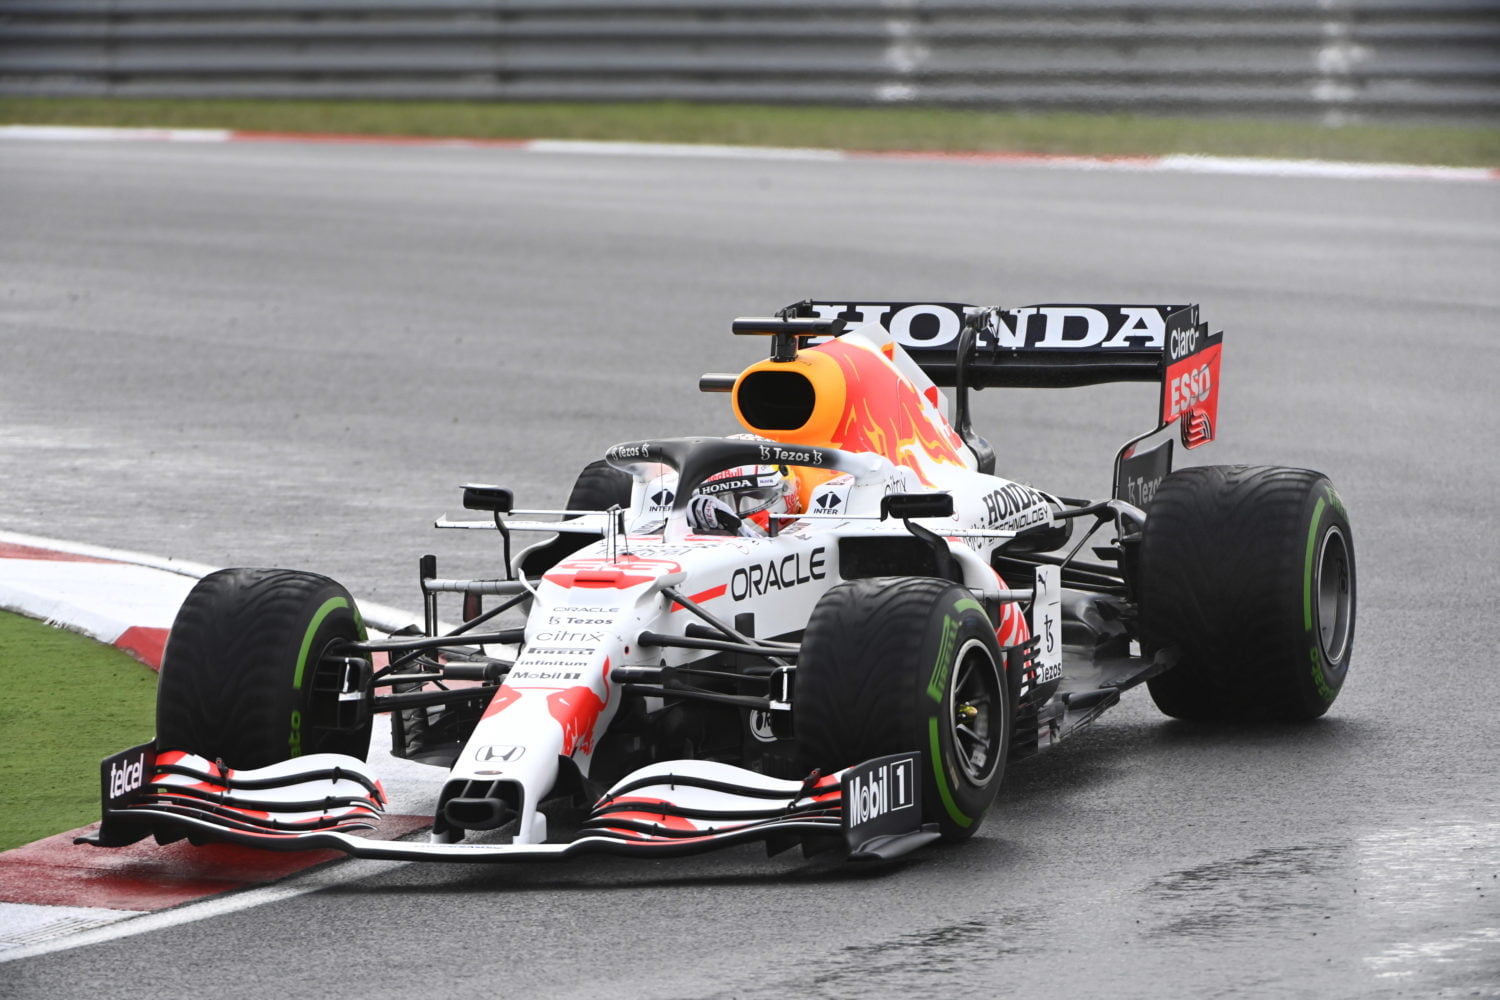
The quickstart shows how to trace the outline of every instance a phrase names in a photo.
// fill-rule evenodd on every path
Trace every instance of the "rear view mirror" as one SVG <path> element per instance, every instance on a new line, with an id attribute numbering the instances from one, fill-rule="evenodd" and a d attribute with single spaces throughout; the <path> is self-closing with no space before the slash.
<path id="1" fill-rule="evenodd" d="M 497 513 L 510 513 L 513 508 L 513 494 L 511 490 L 493 485 L 470 484 L 463 487 L 463 505 L 465 509 L 486 511 Z"/>
<path id="2" fill-rule="evenodd" d="M 890 516 L 905 519 L 915 518 L 950 517 L 954 514 L 953 495 L 946 493 L 911 493 L 909 494 L 889 494 L 881 498 L 880 513 L 882 521 Z"/>

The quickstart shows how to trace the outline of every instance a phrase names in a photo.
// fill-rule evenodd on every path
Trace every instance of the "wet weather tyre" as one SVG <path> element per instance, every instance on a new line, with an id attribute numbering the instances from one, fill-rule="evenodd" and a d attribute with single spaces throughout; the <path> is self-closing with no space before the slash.
<path id="1" fill-rule="evenodd" d="M 158 684 L 157 743 L 160 750 L 185 750 L 239 769 L 255 768 L 311 753 L 333 752 L 366 758 L 372 726 L 367 712 L 357 724 L 346 717 L 347 728 L 339 728 L 339 689 L 343 680 L 343 661 L 326 656 L 340 643 L 365 638 L 365 630 L 352 597 L 344 587 L 321 575 L 287 570 L 237 568 L 214 572 L 197 582 L 179 610 L 166 645 Z"/>
<path id="2" fill-rule="evenodd" d="M 605 460 L 597 460 L 586 465 L 575 481 L 565 505 L 567 510 L 607 510 L 615 505 L 627 509 L 631 504 L 633 480 L 629 474 L 610 465 Z M 596 539 L 586 534 L 561 533 L 556 538 L 525 555 L 521 564 L 522 572 L 529 577 L 538 576 Z"/>
<path id="3" fill-rule="evenodd" d="M 1181 656 L 1176 666 L 1147 682 L 1153 700 L 1166 715 L 1188 720 L 1309 720 L 1323 715 L 1333 703 L 1347 676 L 1354 634 L 1356 585 L 1354 546 L 1346 508 L 1326 476 L 1308 470 L 1273 467 L 1212 466 L 1183 469 L 1164 478 L 1149 507 L 1141 544 L 1139 570 L 1140 638 L 1147 651 L 1176 646 Z"/>
<path id="4" fill-rule="evenodd" d="M 882 755 L 921 750 L 924 821 L 937 823 L 944 840 L 964 840 L 978 829 L 1002 782 L 1015 715 L 993 623 L 969 591 L 948 581 L 930 578 L 894 577 L 849 581 L 833 587 L 815 606 L 803 638 L 795 682 L 793 717 L 799 764 L 804 770 L 819 768 L 826 773 Z"/>
<path id="5" fill-rule="evenodd" d="M 633 481 L 630 475 L 602 460 L 597 460 L 586 465 L 577 478 L 568 498 L 567 507 L 573 510 L 604 510 L 617 505 L 626 509 L 630 505 Z"/>

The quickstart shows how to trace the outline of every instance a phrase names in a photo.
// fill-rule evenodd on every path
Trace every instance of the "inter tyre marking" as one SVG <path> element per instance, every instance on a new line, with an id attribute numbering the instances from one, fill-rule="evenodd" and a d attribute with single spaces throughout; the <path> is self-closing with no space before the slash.
<path id="1" fill-rule="evenodd" d="M 974 821 L 960 809 L 954 799 L 945 777 L 942 766 L 942 752 L 940 742 L 939 719 L 933 715 L 929 720 L 929 755 L 939 794 L 945 809 L 952 820 L 961 827 L 967 828 Z"/>
<path id="2" fill-rule="evenodd" d="M 940 707 L 948 703 L 949 683 L 954 674 L 955 652 L 954 645 L 963 620 L 950 614 L 945 616 L 939 650 L 927 693 Z M 937 788 L 945 809 L 954 822 L 966 829 L 974 820 L 960 809 L 949 786 L 942 763 L 943 757 L 940 739 L 940 715 L 929 715 L 929 736 L 930 758 Z M 952 609 L 961 616 L 965 611 L 974 611 L 984 616 L 983 606 L 972 598 L 964 598 L 954 602 Z M 950 714 L 953 707 L 950 703 L 947 707 Z"/>
<path id="3" fill-rule="evenodd" d="M 1335 524 L 1325 533 L 1320 530 L 1328 505 L 1325 497 L 1319 496 L 1316 502 L 1310 524 L 1304 560 L 1304 593 L 1303 597 L 1304 627 L 1313 641 L 1309 649 L 1310 673 L 1320 696 L 1330 704 L 1337 694 L 1326 681 L 1325 672 L 1333 664 L 1326 662 L 1323 638 L 1325 624 L 1322 620 L 1323 609 L 1321 599 L 1324 586 L 1323 576 L 1328 547 L 1332 538 L 1337 537 L 1342 545 L 1342 533 Z M 1346 636 L 1340 635 L 1337 649 L 1332 651 L 1341 661 L 1347 647 Z M 1338 629 L 1340 614 L 1335 607 L 1333 627 Z M 1314 615 L 1314 600 L 1318 600 L 1318 616 Z"/>
<path id="4" fill-rule="evenodd" d="M 1313 638 L 1313 642 L 1309 649 L 1310 674 L 1320 696 L 1330 704 L 1336 694 L 1327 683 L 1319 633 L 1314 631 L 1313 611 L 1312 606 L 1315 579 L 1314 574 L 1315 553 L 1318 549 L 1319 530 L 1326 505 L 1324 498 L 1320 496 L 1316 502 L 1310 524 L 1305 556 L 1304 575 L 1304 627 Z"/>
<path id="5" fill-rule="evenodd" d="M 933 671 L 927 690 L 928 697 L 939 704 L 943 702 L 951 669 L 953 644 L 959 628 L 959 622 L 951 616 L 945 616 L 943 630 Z"/>
<path id="6" fill-rule="evenodd" d="M 1323 715 L 1336 698 L 1347 674 L 1355 628 L 1355 556 L 1350 527 L 1330 484 L 1320 472 L 1283 467 L 1205 466 L 1175 471 L 1165 479 L 1153 502 L 1142 545 L 1141 641 L 1159 648 L 1175 643 L 1184 649 L 1180 665 L 1147 681 L 1153 700 L 1169 716 L 1192 720 L 1309 720 Z M 1319 626 L 1320 617 L 1338 621 L 1327 640 Z M 1235 637 L 1243 634 L 1257 636 L 1252 643 Z"/>
<path id="7" fill-rule="evenodd" d="M 1312 594 L 1313 590 L 1313 567 L 1317 536 L 1325 505 L 1324 498 L 1318 497 L 1309 528 L 1307 545 L 1305 555 L 1304 578 L 1304 627 L 1310 632 L 1313 628 Z"/>
<path id="8" fill-rule="evenodd" d="M 325 602 L 314 615 L 304 635 L 298 657 L 293 680 L 293 690 L 299 693 L 302 689 L 306 665 L 314 637 L 326 618 L 336 610 L 349 608 L 349 601 L 342 597 L 334 597 Z M 294 708 L 290 717 L 290 731 L 288 741 L 290 755 L 294 757 L 301 755 L 301 712 Z"/>
<path id="9" fill-rule="evenodd" d="M 317 611 L 306 630 L 301 647 L 293 680 L 293 687 L 297 690 L 301 690 L 306 663 L 314 636 L 325 619 L 336 609 L 349 607 L 348 601 L 340 596 L 328 600 Z"/>

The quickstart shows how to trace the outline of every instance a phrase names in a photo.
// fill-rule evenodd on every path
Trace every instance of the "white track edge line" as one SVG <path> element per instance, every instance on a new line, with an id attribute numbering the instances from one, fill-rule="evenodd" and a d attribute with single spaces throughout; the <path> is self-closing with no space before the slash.
<path id="1" fill-rule="evenodd" d="M 209 565 L 168 557 L 157 556 L 136 552 L 0 530 L 0 542 L 114 562 L 130 564 L 196 578 L 200 578 L 218 569 Z"/>
<path id="2" fill-rule="evenodd" d="M 1089 169 L 1353 180 L 1500 181 L 1500 168 L 1439 166 L 1412 164 L 1212 156 L 1189 154 L 1116 158 L 1038 154 L 987 154 L 982 152 L 856 151 L 810 147 L 762 147 L 707 144 L 535 139 L 495 146 L 542 154 L 832 162 L 855 159 L 953 162 L 989 166 Z M 223 129 L 179 129 L 12 124 L 0 126 L 0 140 L 83 141 L 154 141 L 204 143 L 250 141 L 298 142 L 298 134 L 254 135 Z M 391 145 L 473 149 L 487 147 L 484 141 L 450 137 L 414 140 L 410 137 L 392 137 Z M 346 138 L 310 132 L 300 140 L 314 143 Z M 360 136 L 361 145 L 381 146 L 380 136 Z"/>
<path id="3" fill-rule="evenodd" d="M 274 883 L 232 891 L 183 904 L 167 909 L 126 916 L 103 925 L 85 929 L 51 940 L 0 952 L 0 964 L 55 952 L 106 943 L 128 937 L 245 910 L 339 885 L 408 865 L 414 862 L 336 858 L 304 872 L 298 873 Z"/>
<path id="4" fill-rule="evenodd" d="M 145 567 L 197 579 L 216 571 L 219 567 L 168 557 L 162 557 L 131 551 L 0 530 L 0 542 Z M 388 633 L 421 620 L 421 615 L 384 605 L 356 599 L 361 615 L 368 625 Z M 447 623 L 438 623 L 450 631 L 454 626 Z"/>

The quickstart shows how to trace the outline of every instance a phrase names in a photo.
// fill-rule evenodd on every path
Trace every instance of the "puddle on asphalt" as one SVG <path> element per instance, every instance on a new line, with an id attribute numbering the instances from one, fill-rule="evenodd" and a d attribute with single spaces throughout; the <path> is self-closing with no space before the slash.
<path id="1" fill-rule="evenodd" d="M 1016 892 L 1001 871 L 986 873 L 984 894 L 957 897 L 954 919 L 891 934 L 874 942 L 833 947 L 812 970 L 767 975 L 764 970 L 714 995 L 714 1000 L 759 1000 L 790 995 L 827 998 L 994 997 L 1006 983 L 1041 985 L 1052 995 L 1108 995 L 1114 998 L 1347 997 L 1375 1000 L 1415 997 L 1500 999 L 1500 823 L 1453 820 L 1358 833 L 1333 833 L 1318 843 L 1267 848 L 1137 882 L 1079 868 Z"/>
<path id="2" fill-rule="evenodd" d="M 1227 933 L 1285 922 L 1305 924 L 1330 916 L 1335 908 L 1323 888 L 1334 871 L 1345 863 L 1341 847 L 1321 845 L 1260 850 L 1243 858 L 1200 866 L 1158 878 L 1147 892 L 1156 921 L 1154 936 L 1174 939 L 1198 937 L 1217 938 Z"/>
<path id="3" fill-rule="evenodd" d="M 1327 949 L 1356 957 L 1373 986 L 1420 986 L 1432 996 L 1456 989 L 1455 995 L 1500 998 L 1500 823 L 1450 820 L 1363 833 L 1344 841 L 1261 850 L 1240 858 L 1180 871 L 1155 880 L 1145 894 L 1154 940 L 1219 945 L 1232 938 L 1259 938 L 1269 942 L 1323 934 Z"/>
<path id="4" fill-rule="evenodd" d="M 840 951 L 837 960 L 821 973 L 806 977 L 812 997 L 859 996 L 872 982 L 907 983 L 938 995 L 951 995 L 973 976 L 975 968 L 989 968 L 1023 947 L 1017 935 L 1006 933 L 1006 920 L 986 915 L 969 920 L 915 931 L 878 944 L 847 946 Z"/>
<path id="5" fill-rule="evenodd" d="M 1352 850 L 1360 881 L 1362 909 L 1367 918 L 1385 919 L 1412 932 L 1392 938 L 1385 947 L 1365 956 L 1365 964 L 1380 980 L 1423 978 L 1427 972 L 1443 973 L 1442 979 L 1461 979 L 1465 969 L 1475 973 L 1473 996 L 1500 997 L 1500 823 L 1447 822 L 1379 832 L 1357 839 Z"/>

